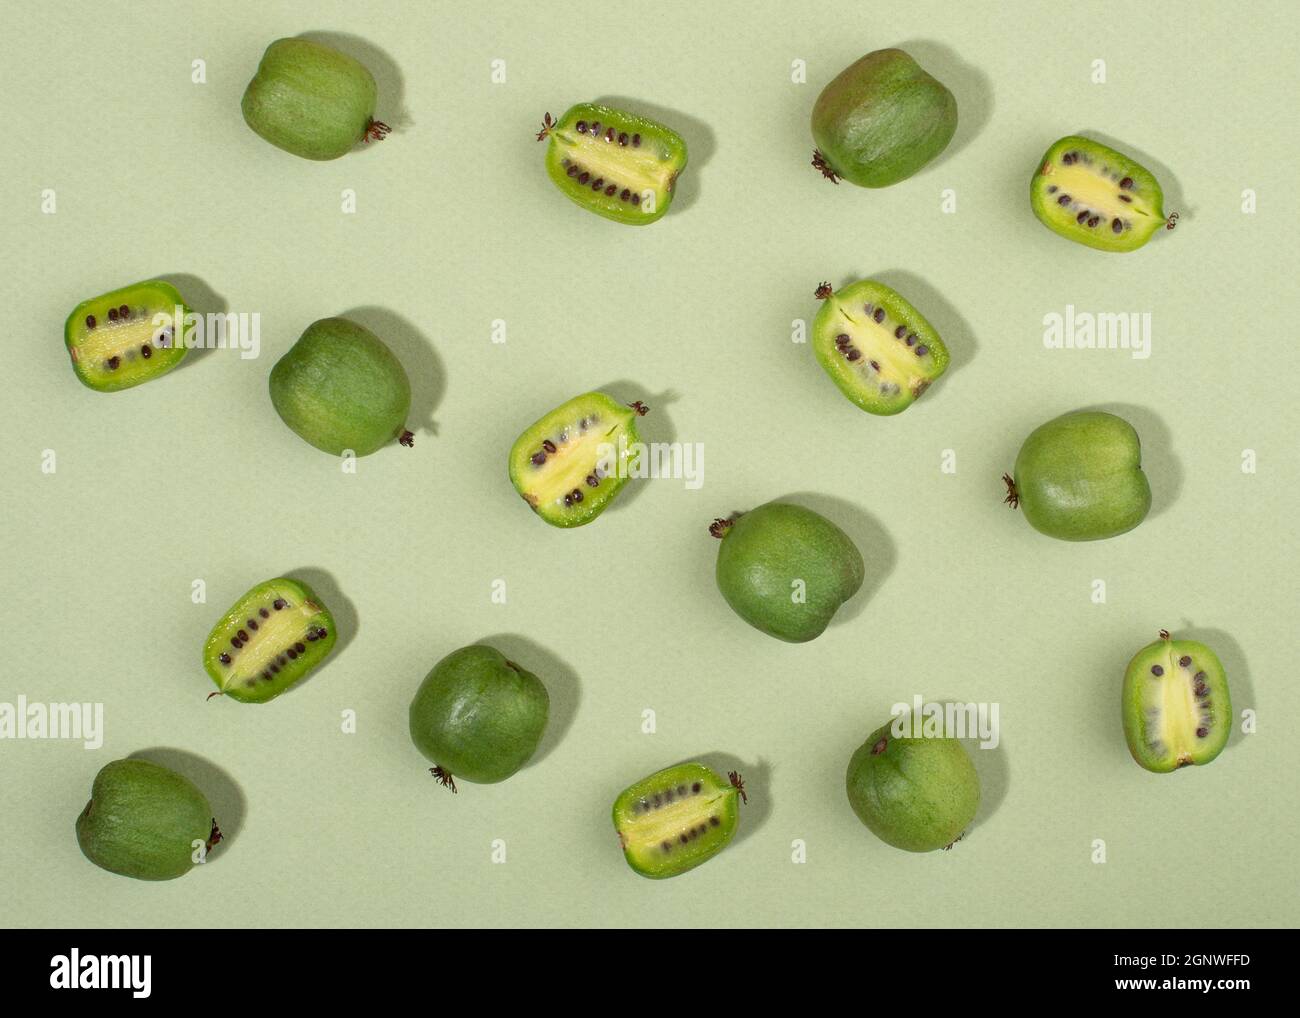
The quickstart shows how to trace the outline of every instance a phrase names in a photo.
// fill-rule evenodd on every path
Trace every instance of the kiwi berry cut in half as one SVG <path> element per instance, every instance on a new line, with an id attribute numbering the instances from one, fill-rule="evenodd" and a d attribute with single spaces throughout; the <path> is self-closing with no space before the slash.
<path id="1" fill-rule="evenodd" d="M 517 492 L 540 517 L 556 527 L 571 528 L 587 524 L 606 509 L 626 483 L 641 451 L 636 421 L 650 410 L 641 401 L 623 404 L 602 393 L 590 392 L 564 403 L 527 428 L 514 443 L 509 456 L 508 474 Z"/>
<path id="2" fill-rule="evenodd" d="M 572 107 L 556 122 L 547 112 L 536 140 L 549 140 L 546 156 L 546 169 L 553 183 L 571 201 L 603 217 L 625 224 L 646 225 L 663 217 L 672 202 L 676 181 L 688 161 L 685 141 L 669 127 L 639 115 L 594 103 L 581 103 Z"/>
<path id="3" fill-rule="evenodd" d="M 639 875 L 657 879 L 679 875 L 707 861 L 723 849 L 735 834 L 739 820 L 739 805 L 748 799 L 740 775 L 732 771 L 725 780 L 701 763 L 687 763 L 665 769 L 631 785 L 618 796 L 613 807 L 613 821 L 628 865 Z"/>
<path id="4" fill-rule="evenodd" d="M 239 599 L 211 631 L 203 650 L 203 666 L 219 689 L 209 697 L 223 694 L 240 702 L 262 703 L 271 700 L 315 670 L 329 654 L 337 638 L 334 618 L 318 597 L 303 583 L 283 577 L 260 583 Z"/>
<path id="5" fill-rule="evenodd" d="M 157 279 L 130 285 L 79 303 L 65 322 L 65 344 L 78 379 L 88 387 L 101 392 L 117 391 L 139 385 L 169 372 L 185 358 L 187 349 L 182 339 L 185 316 L 190 312 L 176 288 Z"/>

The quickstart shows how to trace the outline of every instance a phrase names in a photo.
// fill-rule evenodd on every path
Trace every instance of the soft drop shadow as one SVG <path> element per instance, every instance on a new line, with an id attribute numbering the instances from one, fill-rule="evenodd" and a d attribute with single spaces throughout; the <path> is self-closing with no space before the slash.
<path id="1" fill-rule="evenodd" d="M 434 414 L 446 391 L 445 368 L 432 343 L 418 328 L 405 318 L 388 309 L 374 306 L 362 306 L 343 312 L 341 317 L 351 320 L 375 333 L 392 351 L 406 370 L 411 385 L 411 407 L 406 427 L 415 433 L 438 434 Z"/>
<path id="2" fill-rule="evenodd" d="M 598 390 L 625 404 L 640 401 L 649 408 L 649 414 L 637 420 L 637 431 L 641 442 L 648 446 L 652 443 L 672 443 L 676 441 L 676 432 L 667 408 L 681 398 L 672 389 L 658 394 L 650 392 L 635 382 L 620 380 L 610 382 Z M 606 512 L 611 513 L 621 511 L 641 496 L 647 485 L 651 483 L 683 483 L 679 480 L 647 477 L 630 478 Z"/>
<path id="3" fill-rule="evenodd" d="M 1169 168 L 1162 162 L 1152 157 L 1142 150 L 1103 132 L 1087 129 L 1082 129 L 1073 133 L 1101 142 L 1142 165 L 1155 176 L 1164 197 L 1164 213 L 1178 212 L 1180 221 L 1194 219 L 1196 210 L 1186 204 L 1181 184 Z"/>
<path id="4" fill-rule="evenodd" d="M 246 812 L 246 800 L 239 786 L 226 771 L 205 758 L 186 751 L 169 747 L 151 747 L 130 754 L 130 758 L 143 760 L 166 767 L 191 781 L 206 797 L 223 838 L 222 843 L 213 849 L 211 857 L 203 865 L 216 864 L 224 859 L 226 843 L 235 840 L 244 823 Z"/>
<path id="5" fill-rule="evenodd" d="M 213 290 L 201 278 L 185 273 L 167 273 L 154 277 L 175 287 L 186 303 L 186 307 L 197 315 L 218 314 L 225 314 L 229 307 L 228 302 Z M 176 371 L 183 370 L 205 358 L 214 351 L 213 347 L 202 346 L 192 349 L 176 367 Z"/>
<path id="6" fill-rule="evenodd" d="M 748 839 L 760 829 L 770 816 L 772 809 L 770 794 L 772 765 L 760 759 L 751 764 L 729 754 L 714 752 L 700 755 L 689 760 L 683 760 L 678 763 L 700 762 L 726 780 L 731 771 L 737 772 L 743 780 L 747 802 L 742 800 L 740 808 L 740 818 L 732 844 L 738 844 Z"/>
<path id="7" fill-rule="evenodd" d="M 318 595 L 335 620 L 337 635 L 336 641 L 329 656 L 322 663 L 320 669 L 308 676 L 307 682 L 327 669 L 329 664 L 339 656 L 353 640 L 358 630 L 359 622 L 355 607 L 352 602 L 343 595 L 331 574 L 319 568 L 303 568 L 285 572 L 286 577 L 307 585 Z M 306 682 L 299 682 L 284 692 L 287 696 Z"/>
<path id="8" fill-rule="evenodd" d="M 354 35 L 343 33 L 311 31 L 300 33 L 298 37 L 332 47 L 362 63 L 375 79 L 377 90 L 374 118 L 388 125 L 395 134 L 413 125 L 413 121 L 405 104 L 404 81 L 400 68 L 388 54 L 370 41 Z M 353 151 L 383 148 L 382 144 L 359 144 Z"/>
<path id="9" fill-rule="evenodd" d="M 943 165 L 963 150 L 990 121 L 994 106 L 992 80 L 979 68 L 962 60 L 955 51 L 942 44 L 926 40 L 910 40 L 897 45 L 918 62 L 924 70 L 950 90 L 957 102 L 958 122 L 953 138 L 943 152 L 916 175 Z"/>
<path id="10" fill-rule="evenodd" d="M 932 383 L 930 391 L 922 395 L 925 400 L 931 399 L 937 391 L 941 390 L 952 373 L 969 364 L 976 355 L 978 344 L 970 326 L 954 305 L 938 290 L 921 277 L 905 270 L 892 269 L 874 273 L 869 277 L 890 286 L 911 303 L 934 327 L 949 352 L 950 360 L 947 371 Z"/>
<path id="11" fill-rule="evenodd" d="M 497 634 L 474 642 L 479 645 L 491 646 L 502 653 L 511 661 L 538 677 L 546 688 L 549 698 L 549 711 L 547 725 L 538 748 L 524 768 L 533 767 L 546 758 L 562 740 L 574 722 L 581 697 L 579 676 L 568 664 L 552 652 L 527 638 L 512 634 Z"/>
<path id="12" fill-rule="evenodd" d="M 828 627 L 833 628 L 850 622 L 858 617 L 875 595 L 895 566 L 897 559 L 897 549 L 887 530 L 874 516 L 852 503 L 838 497 L 810 492 L 796 492 L 772 501 L 794 503 L 814 511 L 834 523 L 848 535 L 862 555 L 864 563 L 864 579 L 861 588 L 837 610 Z"/>
<path id="13" fill-rule="evenodd" d="M 713 155 L 716 145 L 713 130 L 704 122 L 675 110 L 628 97 L 607 95 L 597 98 L 595 102 L 657 121 L 673 130 L 681 136 L 687 148 L 687 162 L 675 186 L 672 205 L 665 218 L 670 217 L 677 211 L 683 211 L 691 207 L 699 198 L 703 184 L 701 178 L 703 168 Z"/>
<path id="14" fill-rule="evenodd" d="M 979 738 L 964 738 L 959 740 L 970 756 L 978 776 L 980 787 L 980 801 L 977 812 L 968 829 L 973 831 L 989 821 L 1002 804 L 1008 791 L 1010 778 L 1008 757 L 1003 748 L 1003 734 L 999 724 L 998 743 L 995 747 L 981 747 Z"/>
<path id="15" fill-rule="evenodd" d="M 1154 519 L 1171 507 L 1177 499 L 1183 486 L 1183 468 L 1173 452 L 1171 432 L 1160 417 L 1147 408 L 1131 404 L 1112 403 L 1089 406 L 1082 409 L 1104 411 L 1120 417 L 1129 422 L 1138 433 L 1141 446 L 1141 467 L 1148 479 L 1152 495 L 1152 503 L 1147 518 Z"/>
<path id="16" fill-rule="evenodd" d="M 1225 672 L 1233 711 L 1232 728 L 1226 749 L 1231 749 L 1248 737 L 1241 731 L 1240 722 L 1242 709 L 1249 709 L 1257 713 L 1257 702 L 1245 654 L 1240 644 L 1228 633 L 1219 629 L 1194 626 L 1188 619 L 1184 619 L 1178 629 L 1172 631 L 1173 639 L 1189 639 L 1205 644 L 1219 657 Z"/>

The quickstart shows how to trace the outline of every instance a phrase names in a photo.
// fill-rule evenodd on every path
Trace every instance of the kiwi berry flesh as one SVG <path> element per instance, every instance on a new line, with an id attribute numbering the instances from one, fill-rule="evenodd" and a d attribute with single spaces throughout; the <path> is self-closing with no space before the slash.
<path id="1" fill-rule="evenodd" d="M 380 140 L 390 132 L 388 126 L 374 119 L 377 88 L 373 76 L 361 63 L 332 47 L 302 38 L 279 39 L 268 46 L 240 104 L 247 126 L 271 144 L 300 157 L 313 160 L 332 160 L 345 154 L 362 141 Z"/>
<path id="2" fill-rule="evenodd" d="M 812 163 L 832 183 L 842 179 L 863 187 L 876 188 L 892 185 L 916 173 L 944 150 L 957 130 L 957 103 L 952 93 L 903 50 L 892 48 L 871 52 L 845 69 L 822 90 L 812 112 L 812 134 L 817 146 Z"/>
<path id="3" fill-rule="evenodd" d="M 1031 180 L 1030 199 L 1034 214 L 1045 226 L 1063 237 L 1102 251 L 1127 252 L 1142 247 L 1161 227 L 1172 230 L 1177 222 L 1177 213 L 1165 215 L 1161 188 L 1154 176 L 1139 163 L 1101 143 L 1079 136 L 1067 136 L 1054 143 L 1042 157 Z"/>
<path id="4" fill-rule="evenodd" d="M 891 722 L 874 731 L 851 757 L 846 774 L 846 788 L 850 805 L 863 824 L 885 843 L 905 851 L 924 852 L 951 847 L 974 819 L 980 800 L 979 778 L 968 753 L 957 739 L 940 737 L 900 738 L 893 734 Z"/>
<path id="5" fill-rule="evenodd" d="M 639 438 L 635 421 L 649 411 L 643 403 L 622 404 L 601 392 L 589 392 L 566 402 L 527 428 L 514 443 L 509 456 L 508 473 L 515 490 L 542 519 L 557 527 L 569 528 L 587 524 L 607 508 L 628 480 L 628 472 L 639 454 Z"/>
<path id="6" fill-rule="evenodd" d="M 732 771 L 725 780 L 701 763 L 687 763 L 664 769 L 630 786 L 617 797 L 612 810 L 614 824 L 628 865 L 640 875 L 657 879 L 679 875 L 710 859 L 725 847 L 738 827 L 740 802 L 747 799 L 741 777 Z"/>
<path id="7" fill-rule="evenodd" d="M 685 141 L 669 127 L 636 114 L 593 103 L 581 103 L 570 108 L 557 122 L 546 114 L 537 140 L 549 139 L 546 155 L 546 170 L 557 188 L 575 203 L 599 215 L 624 224 L 645 225 L 662 218 L 672 202 L 676 181 L 688 161 Z"/>
<path id="8" fill-rule="evenodd" d="M 815 294 L 823 303 L 813 323 L 813 349 L 819 363 L 847 398 L 867 412 L 878 415 L 894 415 L 908 408 L 947 368 L 950 354 L 936 330 L 909 302 L 887 285 L 871 280 L 863 280 L 834 293 L 828 283 L 821 283 Z"/>
<path id="9" fill-rule="evenodd" d="M 409 379 L 400 361 L 379 337 L 362 326 L 343 318 L 326 318 L 313 323 L 273 367 L 269 382 L 271 399 L 279 416 L 293 431 L 310 444 L 332 455 L 368 455 L 396 440 L 409 448 L 415 436 L 405 427 L 411 400 Z"/>
<path id="10" fill-rule="evenodd" d="M 315 670 L 329 654 L 337 638 L 335 622 L 328 609 L 306 584 L 282 577 L 258 584 L 240 598 L 210 632 L 203 649 L 204 668 L 218 687 L 218 692 L 240 702 L 259 703 L 271 700 Z"/>
<path id="11" fill-rule="evenodd" d="M 745 622 L 771 636 L 787 642 L 807 642 L 822 634 L 840 606 L 859 590 L 865 577 L 864 560 L 852 540 L 836 525 L 809 508 L 773 501 L 729 520 L 715 519 L 709 532 L 720 541 L 715 571 L 716 583 L 726 602 Z"/>
<path id="12" fill-rule="evenodd" d="M 93 390 L 107 392 L 130 388 L 165 374 L 177 366 L 188 352 L 183 340 L 184 318 L 189 311 L 178 291 L 168 283 L 152 280 L 134 284 L 82 302 L 70 314 L 65 324 L 65 343 L 78 379 Z"/>
<path id="13" fill-rule="evenodd" d="M 540 679 L 491 646 L 477 645 L 457 649 L 435 665 L 420 686 L 409 708 L 409 733 L 414 744 L 427 759 L 436 764 L 431 773 L 454 792 L 456 777 L 476 783 L 497 783 L 513 775 L 533 756 L 545 731 L 549 714 L 549 694 Z"/>
<path id="14" fill-rule="evenodd" d="M 93 863 L 111 872 L 142 880 L 167 880 L 186 875 L 195 864 L 194 856 L 201 846 L 205 853 L 223 839 L 208 802 L 201 791 L 187 779 L 165 767 L 140 759 L 121 759 L 105 765 L 95 777 L 90 800 L 76 820 L 76 835 L 83 854 Z"/>
<path id="15" fill-rule="evenodd" d="M 1208 764 L 1216 758 L 1226 745 L 1230 733 L 1232 710 L 1226 674 L 1220 660 L 1208 646 L 1192 640 L 1174 640 L 1168 631 L 1161 631 L 1159 639 L 1138 651 L 1126 670 L 1122 691 L 1123 726 L 1128 747 L 1135 761 L 1150 772 L 1165 773 L 1191 765 Z"/>

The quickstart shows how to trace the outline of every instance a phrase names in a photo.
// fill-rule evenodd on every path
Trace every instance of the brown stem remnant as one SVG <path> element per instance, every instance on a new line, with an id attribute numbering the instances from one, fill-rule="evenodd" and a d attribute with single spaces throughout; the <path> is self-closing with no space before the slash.
<path id="1" fill-rule="evenodd" d="M 451 773 L 445 770 L 440 766 L 436 766 L 429 771 L 443 787 L 449 788 L 453 794 L 457 794 L 457 790 Z"/>
<path id="2" fill-rule="evenodd" d="M 1007 494 L 1003 502 L 1015 510 L 1019 505 L 1020 497 L 1016 488 L 1014 480 L 1011 475 L 1003 473 L 1002 479 L 1007 489 Z"/>
<path id="3" fill-rule="evenodd" d="M 223 840 L 223 836 L 214 817 L 211 820 L 211 828 L 209 837 L 206 843 L 205 851 L 209 851 L 217 844 Z"/>
<path id="4" fill-rule="evenodd" d="M 543 127 L 536 135 L 536 140 L 541 141 L 549 137 L 550 131 L 557 125 L 548 111 L 544 116 Z"/>
<path id="5" fill-rule="evenodd" d="M 712 537 L 722 540 L 733 525 L 733 521 L 727 519 L 715 518 L 709 526 L 709 532 Z"/>
<path id="6" fill-rule="evenodd" d="M 872 746 L 872 755 L 878 755 L 884 752 L 888 745 L 888 739 L 883 736 Z"/>
<path id="7" fill-rule="evenodd" d="M 1166 230 L 1171 230 L 1175 229 L 1179 217 L 1179 213 L 1173 211 L 1166 220 L 1165 226 Z"/>
<path id="8" fill-rule="evenodd" d="M 1161 629 L 1158 634 L 1161 640 L 1166 641 L 1166 642 L 1171 640 L 1171 635 L 1169 631 L 1164 629 Z"/>
<path id="9" fill-rule="evenodd" d="M 811 165 L 818 169 L 826 179 L 830 180 L 833 184 L 838 184 L 839 178 L 837 174 L 831 169 L 824 156 L 819 150 L 815 150 Z"/>
<path id="10" fill-rule="evenodd" d="M 373 140 L 377 142 L 382 140 L 391 132 L 391 128 L 387 124 L 371 119 L 368 124 L 367 128 L 363 136 L 363 142 L 368 143 Z"/>
<path id="11" fill-rule="evenodd" d="M 833 290 L 829 281 L 822 281 L 815 290 L 815 298 L 821 300 L 826 300 L 833 294 Z"/>
<path id="12" fill-rule="evenodd" d="M 728 772 L 728 778 L 733 787 L 735 787 L 739 793 L 743 803 L 747 804 L 748 801 L 742 776 L 737 772 L 733 770 Z"/>
<path id="13" fill-rule="evenodd" d="M 409 430 L 404 429 L 399 436 L 399 444 L 408 448 L 412 448 L 414 444 L 414 434 Z"/>
<path id="14" fill-rule="evenodd" d="M 626 404 L 636 412 L 638 416 L 644 416 L 650 412 L 650 408 L 640 401 L 636 401 Z"/>

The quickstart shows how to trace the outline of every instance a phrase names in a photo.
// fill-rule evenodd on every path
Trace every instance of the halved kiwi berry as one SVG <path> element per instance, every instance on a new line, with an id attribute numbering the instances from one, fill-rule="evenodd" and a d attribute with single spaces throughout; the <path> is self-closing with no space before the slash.
<path id="1" fill-rule="evenodd" d="M 1230 731 L 1232 711 L 1226 675 L 1221 662 L 1209 647 L 1196 641 L 1172 639 L 1170 632 L 1162 630 L 1158 640 L 1141 649 L 1129 664 L 1123 684 L 1122 711 L 1126 742 L 1135 761 L 1147 770 L 1163 774 L 1192 764 L 1206 764 L 1214 760 L 1226 745 Z"/>
<path id="2" fill-rule="evenodd" d="M 741 775 L 731 771 L 726 781 L 701 763 L 688 763 L 667 768 L 631 785 L 619 795 L 613 806 L 613 821 L 628 864 L 638 874 L 655 879 L 677 876 L 703 863 L 723 849 L 735 833 L 739 818 L 739 804 L 747 799 Z"/>
<path id="3" fill-rule="evenodd" d="M 550 139 L 546 155 L 546 169 L 554 184 L 575 203 L 599 215 L 625 224 L 642 225 L 656 221 L 666 213 L 672 200 L 676 180 L 688 162 L 685 141 L 670 128 L 645 117 L 593 103 L 581 103 L 572 107 L 556 122 L 547 112 L 536 140 Z"/>
<path id="4" fill-rule="evenodd" d="M 328 655 L 336 640 L 336 627 L 331 613 L 304 583 L 281 577 L 258 584 L 242 597 L 216 625 L 204 643 L 203 666 L 220 690 L 210 696 L 224 694 L 238 701 L 260 703 L 272 699 L 311 673 Z"/>
<path id="5" fill-rule="evenodd" d="M 514 443 L 509 456 L 509 476 L 517 492 L 542 519 L 555 526 L 569 528 L 587 524 L 607 508 L 628 479 L 628 473 L 640 453 L 636 420 L 650 409 L 640 402 L 622 404 L 601 392 L 590 392 L 566 402 L 527 428 Z"/>
<path id="6" fill-rule="evenodd" d="M 105 392 L 126 389 L 161 376 L 176 367 L 188 352 L 181 338 L 185 316 L 189 311 L 178 291 L 168 283 L 152 280 L 134 284 L 82 302 L 71 312 L 65 324 L 65 343 L 78 379 L 92 389 Z"/>
<path id="7" fill-rule="evenodd" d="M 824 302 L 813 323 L 813 350 L 821 366 L 845 395 L 863 410 L 878 415 L 896 415 L 911 405 L 948 367 L 949 354 L 939 334 L 911 304 L 889 286 L 872 280 L 862 280 L 836 293 L 827 282 L 820 283 L 814 295 Z"/>
<path id="8" fill-rule="evenodd" d="M 1141 247 L 1161 228 L 1174 229 L 1179 214 L 1163 212 L 1163 193 L 1154 176 L 1139 163 L 1101 143 L 1079 136 L 1067 136 L 1054 143 L 1043 156 L 1031 181 L 1031 206 L 1038 219 L 1056 234 L 1102 251 L 1127 252 Z"/>

